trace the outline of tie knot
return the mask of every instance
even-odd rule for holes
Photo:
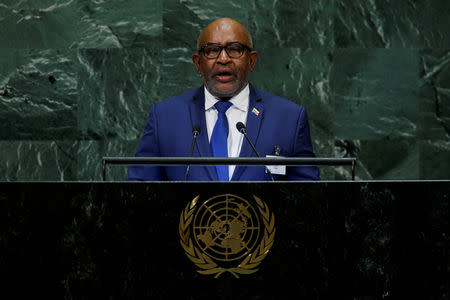
[[[214,105],[216,109],[217,109],[219,113],[225,113],[229,108],[233,104],[227,101],[219,101]]]

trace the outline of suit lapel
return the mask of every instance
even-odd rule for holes
[[[260,130],[261,124],[264,114],[264,107],[260,96],[254,87],[250,84],[249,86],[250,90],[250,98],[246,124],[247,131],[250,141],[256,146]],[[248,142],[244,137],[239,157],[256,157],[256,155]],[[238,181],[241,176],[243,172],[248,166],[237,166],[233,174],[232,179],[234,181]]]
[[[210,146],[208,139],[208,133],[206,123],[204,104],[205,103],[204,96],[204,87],[202,86],[195,95],[192,100],[189,107],[190,111],[192,126],[198,125],[201,129],[201,133],[197,136],[196,147],[200,157],[212,157]],[[215,166],[204,166],[209,174],[211,180],[218,180],[217,174]]]

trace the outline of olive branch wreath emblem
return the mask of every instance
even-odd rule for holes
[[[270,213],[268,206],[260,198],[253,196],[257,204],[262,217],[265,229],[259,245],[241,261],[237,267],[225,268],[220,266],[210,257],[195,246],[190,236],[190,226],[193,220],[198,200],[200,196],[198,195],[188,204],[180,216],[179,230],[180,242],[188,258],[199,268],[198,273],[206,275],[216,275],[213,277],[217,278],[222,274],[228,272],[238,278],[240,274],[251,274],[256,272],[260,269],[257,268],[264,258],[266,257],[274,242],[275,232],[275,218],[273,213]]]

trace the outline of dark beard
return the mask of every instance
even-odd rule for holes
[[[214,88],[214,84],[210,84],[210,82],[214,80],[211,79],[205,82],[204,81],[205,86],[210,93],[214,96],[227,101],[234,96],[240,93],[245,87],[248,83],[248,79],[246,82],[239,81],[237,87],[229,92],[227,93],[223,93]]]

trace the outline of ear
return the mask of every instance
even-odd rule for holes
[[[249,54],[250,59],[249,60],[250,70],[252,73],[255,67],[256,62],[258,58],[258,52],[256,51],[251,51]]]
[[[192,60],[194,64],[198,74],[201,74],[200,69],[200,55],[196,53],[192,55]]]

